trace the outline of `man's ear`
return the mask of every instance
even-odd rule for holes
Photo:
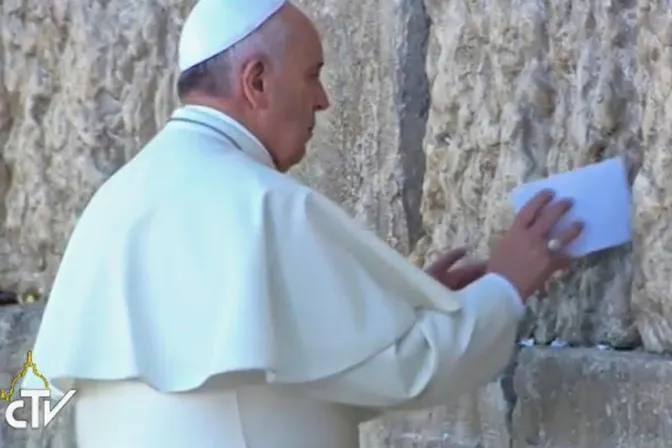
[[[269,70],[267,62],[261,58],[250,60],[244,67],[242,73],[242,86],[244,95],[254,109],[265,109],[268,105],[267,91]]]

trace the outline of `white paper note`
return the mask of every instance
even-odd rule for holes
[[[566,248],[566,254],[575,257],[580,257],[596,251],[628,243],[632,238],[631,215],[631,195],[627,178],[626,167],[622,158],[618,157],[571,171],[557,174],[545,179],[536,180],[520,186],[513,190],[512,198],[516,213],[542,189],[552,189],[555,193],[555,200],[567,198],[574,200],[574,205],[554,229],[550,236],[555,236],[573,222],[578,220],[583,222],[585,227],[581,236]]]

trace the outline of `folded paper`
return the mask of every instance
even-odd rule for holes
[[[574,205],[553,230],[550,236],[556,236],[575,221],[582,221],[585,227],[580,237],[566,248],[567,255],[577,258],[601,250],[622,245],[631,241],[632,237],[631,215],[632,203],[625,164],[622,158],[617,157],[567,172],[556,174],[547,178],[533,181],[517,187],[512,194],[512,199],[516,212],[520,211],[526,203],[542,190],[549,189],[555,192],[555,201],[567,198],[574,200]]]

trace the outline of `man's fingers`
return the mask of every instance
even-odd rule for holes
[[[449,270],[446,275],[446,282],[449,288],[455,290],[459,290],[467,286],[480,278],[487,273],[487,263],[474,263]]]
[[[536,219],[541,210],[549,203],[550,203],[554,196],[554,192],[550,190],[542,190],[523,206],[516,219],[517,223],[526,228],[530,226]]]
[[[569,211],[573,204],[571,200],[567,199],[563,199],[549,206],[543,210],[533,225],[534,232],[538,235],[543,236],[547,236],[564,215]]]
[[[437,263],[437,268],[443,271],[447,270],[458,261],[464,257],[467,252],[466,248],[458,248],[450,251],[440,259]]]
[[[555,263],[556,267],[556,271],[557,271],[563,274],[570,270],[572,266],[572,260],[570,257],[564,256],[560,256],[556,261]]]
[[[465,256],[467,252],[466,248],[458,248],[450,251],[439,259],[430,265],[426,270],[429,274],[435,276],[444,274],[447,271],[459,260]]]
[[[458,275],[459,275],[459,282],[463,287],[475,281],[485,275],[487,271],[487,263],[479,263],[459,268],[460,271]]]
[[[561,242],[561,246],[564,248],[576,240],[583,230],[583,224],[579,222],[575,222],[557,238]],[[573,259],[561,251],[554,254],[552,263],[555,272],[564,274],[572,268]]]
[[[584,228],[583,223],[579,222],[574,222],[569,228],[564,231],[559,235],[558,239],[561,243],[563,247],[569,245],[578,238],[581,234]]]

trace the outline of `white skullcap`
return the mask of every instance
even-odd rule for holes
[[[179,70],[182,72],[202,62],[231,47],[246,37],[262,25],[289,0],[199,0],[189,14],[182,29],[178,48]]]

